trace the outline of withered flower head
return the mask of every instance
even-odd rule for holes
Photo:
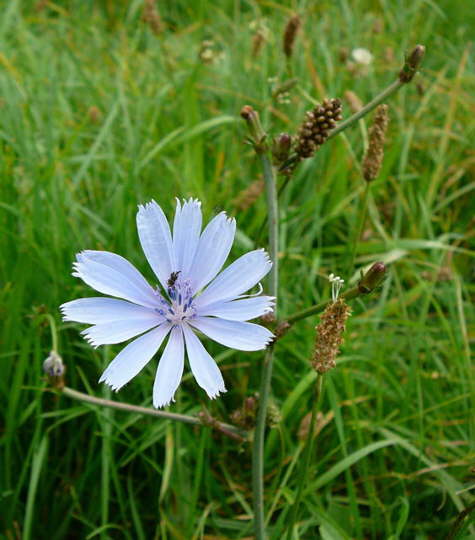
[[[342,109],[341,103],[339,99],[325,99],[322,104],[307,112],[304,121],[299,129],[295,151],[300,158],[310,158],[326,140],[331,130],[336,126],[336,122],[342,119],[341,113]]]
[[[383,105],[378,106],[369,135],[369,143],[368,148],[363,160],[362,167],[364,179],[369,182],[373,180],[378,176],[382,163],[384,155],[384,148],[386,132],[389,118],[388,113],[388,106],[383,104]]]
[[[349,307],[345,302],[343,298],[340,298],[334,302],[330,303],[323,313],[319,323],[316,327],[316,334],[315,347],[312,361],[312,365],[318,373],[325,373],[336,366],[335,360],[339,352],[339,348],[343,342],[343,336],[346,321],[352,312]]]

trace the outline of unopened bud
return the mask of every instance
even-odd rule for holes
[[[418,44],[406,58],[405,64],[399,74],[399,80],[404,83],[407,83],[411,81],[416,73],[425,54],[425,46]]]
[[[288,159],[292,143],[291,136],[287,133],[282,133],[273,139],[272,152],[275,164],[279,164],[284,162]]]
[[[264,151],[263,143],[266,137],[266,134],[263,129],[261,125],[258,112],[254,110],[251,106],[245,105],[241,110],[240,115],[246,122],[248,126],[252,141],[257,151],[258,150]]]
[[[386,265],[382,262],[375,262],[370,268],[362,277],[358,284],[358,288],[361,294],[368,294],[374,291],[384,280],[387,274],[387,269]]]
[[[53,349],[43,363],[43,370],[48,377],[49,381],[54,387],[61,388],[64,386],[64,378],[65,368],[61,356],[55,351]]]

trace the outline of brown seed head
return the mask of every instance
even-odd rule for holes
[[[159,35],[163,30],[163,25],[155,4],[155,0],[144,0],[144,4],[143,8],[142,19],[149,27],[155,35]]]
[[[297,137],[297,141],[295,151],[300,158],[310,158],[326,140],[331,130],[335,127],[337,122],[342,118],[341,114],[342,108],[341,103],[339,99],[325,99],[321,105],[306,113],[305,119],[300,128]]]
[[[312,361],[312,365],[318,373],[324,373],[336,366],[335,360],[339,352],[339,348],[343,342],[343,335],[345,328],[346,321],[352,312],[346,302],[341,298],[328,305],[322,315],[319,323],[316,328],[316,336],[314,353]]]
[[[301,20],[298,15],[294,15],[288,21],[284,31],[283,42],[283,51],[287,58],[291,58],[297,34],[301,24]]]
[[[240,192],[236,197],[233,202],[235,208],[242,211],[246,210],[254,204],[263,192],[265,187],[265,182],[261,179],[260,179],[253,182],[245,189]]]
[[[385,137],[389,119],[388,114],[388,105],[380,105],[377,109],[369,135],[369,143],[368,148],[363,160],[362,167],[364,179],[368,182],[372,181],[378,176],[382,163],[384,155],[384,151]]]

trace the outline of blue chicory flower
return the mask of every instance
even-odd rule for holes
[[[239,350],[250,351],[264,349],[274,336],[266,327],[247,322],[273,310],[274,297],[243,294],[256,285],[269,271],[272,265],[266,252],[262,249],[248,252],[218,274],[229,254],[235,235],[235,220],[228,218],[224,212],[215,216],[201,233],[202,220],[201,202],[191,199],[177,204],[172,233],[163,211],[154,200],[139,208],[137,215],[137,228],[143,250],[162,287],[152,287],[132,264],[119,255],[105,251],[83,251],[77,255],[73,275],[80,278],[89,286],[100,292],[117,298],[95,297],[70,301],[60,307],[64,320],[92,324],[82,333],[93,346],[119,343],[136,337],[112,361],[99,380],[117,391],[138,374],[157,352],[165,338],[169,336],[157,369],[153,390],[153,405],[158,408],[167,405],[173,400],[183,373],[185,348],[192,374],[211,399],[226,391],[223,379],[219,369],[196,335],[197,330],[220,344]]]

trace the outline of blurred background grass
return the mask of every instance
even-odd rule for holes
[[[110,393],[95,381],[120,346],[94,351],[78,335],[79,326],[60,323],[58,304],[91,292],[70,275],[74,254],[81,249],[107,249],[127,257],[153,281],[138,242],[134,223],[137,204],[155,198],[171,216],[175,196],[201,198],[206,218],[223,209],[236,216],[239,230],[232,257],[254,246],[266,214],[264,197],[244,205],[242,194],[260,174],[238,113],[244,103],[255,106],[269,132],[294,131],[313,101],[354,91],[364,103],[395,79],[406,50],[421,42],[428,47],[421,74],[389,101],[391,119],[383,171],[373,186],[368,215],[357,254],[358,268],[378,259],[390,263],[390,276],[379,293],[355,303],[338,368],[327,377],[318,437],[299,529],[300,538],[445,538],[460,511],[474,502],[474,372],[470,360],[470,339],[473,334],[473,204],[475,80],[471,43],[475,12],[468,2],[339,0],[335,2],[176,1],[157,5],[160,19],[144,21],[143,1],[10,1],[3,7],[0,22],[0,312],[2,317],[0,380],[0,532],[7,538],[251,538],[250,449],[209,431],[92,407],[46,393],[41,366],[52,345],[45,314],[51,314],[59,325],[59,350],[67,365],[67,385],[106,398]],[[360,167],[368,119],[324,146],[315,159],[303,163],[281,199],[281,316],[329,297],[328,272],[344,273],[363,188]],[[310,409],[314,375],[309,364],[317,319],[302,321],[278,346],[272,396],[282,420],[270,431],[266,463],[267,504],[271,538],[280,538],[296,491],[295,475],[302,449],[298,427]],[[229,392],[211,403],[187,374],[172,410],[194,414],[204,407],[223,421],[257,390],[262,353],[245,354],[206,343],[222,368]],[[286,21],[297,11],[303,20],[290,67],[299,81],[285,104],[271,97],[275,85],[288,79],[281,43]],[[155,361],[113,399],[150,406]],[[356,47],[368,48],[375,58],[367,70],[351,67],[347,55]]]

